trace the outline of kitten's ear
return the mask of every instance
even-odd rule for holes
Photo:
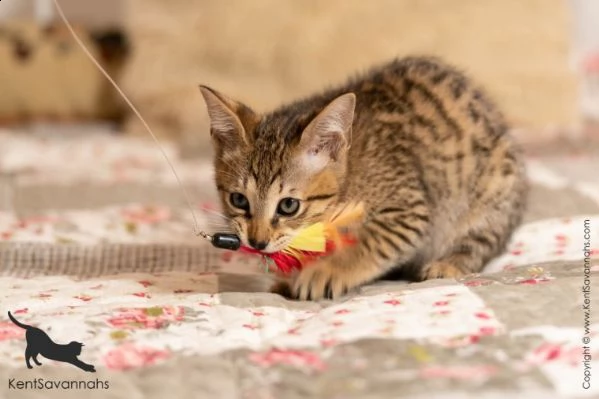
[[[255,116],[252,111],[244,105],[234,100],[228,98],[215,90],[200,84],[200,89],[205,101],[210,119],[210,127],[211,135],[218,143],[229,147],[241,144],[249,144],[247,134],[243,123],[242,118],[249,119]]]
[[[324,166],[330,161],[337,161],[344,151],[347,150],[350,140],[354,115],[356,97],[352,92],[339,96],[330,103],[311,121],[302,134],[299,146],[307,162],[316,168]]]

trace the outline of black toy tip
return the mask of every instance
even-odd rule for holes
[[[229,233],[217,233],[212,236],[211,242],[213,246],[217,248],[235,251],[239,249],[241,245],[241,240],[237,235]]]

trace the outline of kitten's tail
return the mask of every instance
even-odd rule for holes
[[[23,324],[14,318],[10,311],[8,311],[8,316],[11,321],[20,328],[27,329],[31,328],[32,327],[24,324]]]

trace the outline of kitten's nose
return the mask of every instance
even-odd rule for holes
[[[263,241],[257,241],[254,239],[251,238],[247,241],[249,241],[250,246],[256,249],[257,250],[263,250],[267,247],[268,243],[269,242]]]

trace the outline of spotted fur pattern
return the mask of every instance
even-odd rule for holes
[[[358,230],[358,244],[311,264],[294,277],[290,287],[281,289],[300,299],[332,298],[379,278],[392,275],[414,280],[453,278],[480,271],[489,260],[501,253],[523,214],[527,189],[520,151],[508,133],[508,127],[502,114],[486,94],[461,71],[435,58],[413,57],[397,60],[375,68],[341,86],[285,106],[266,114],[259,114],[242,104],[206,87],[201,87],[211,120],[211,132],[216,151],[215,159],[216,179],[224,210],[245,243],[262,243],[268,253],[283,248],[298,229],[322,219],[338,205],[351,201],[363,201],[368,216]],[[284,198],[297,198],[300,203],[299,211],[291,217],[278,214],[277,205]],[[231,193],[241,193],[249,200],[247,209],[240,209],[231,203]]]

